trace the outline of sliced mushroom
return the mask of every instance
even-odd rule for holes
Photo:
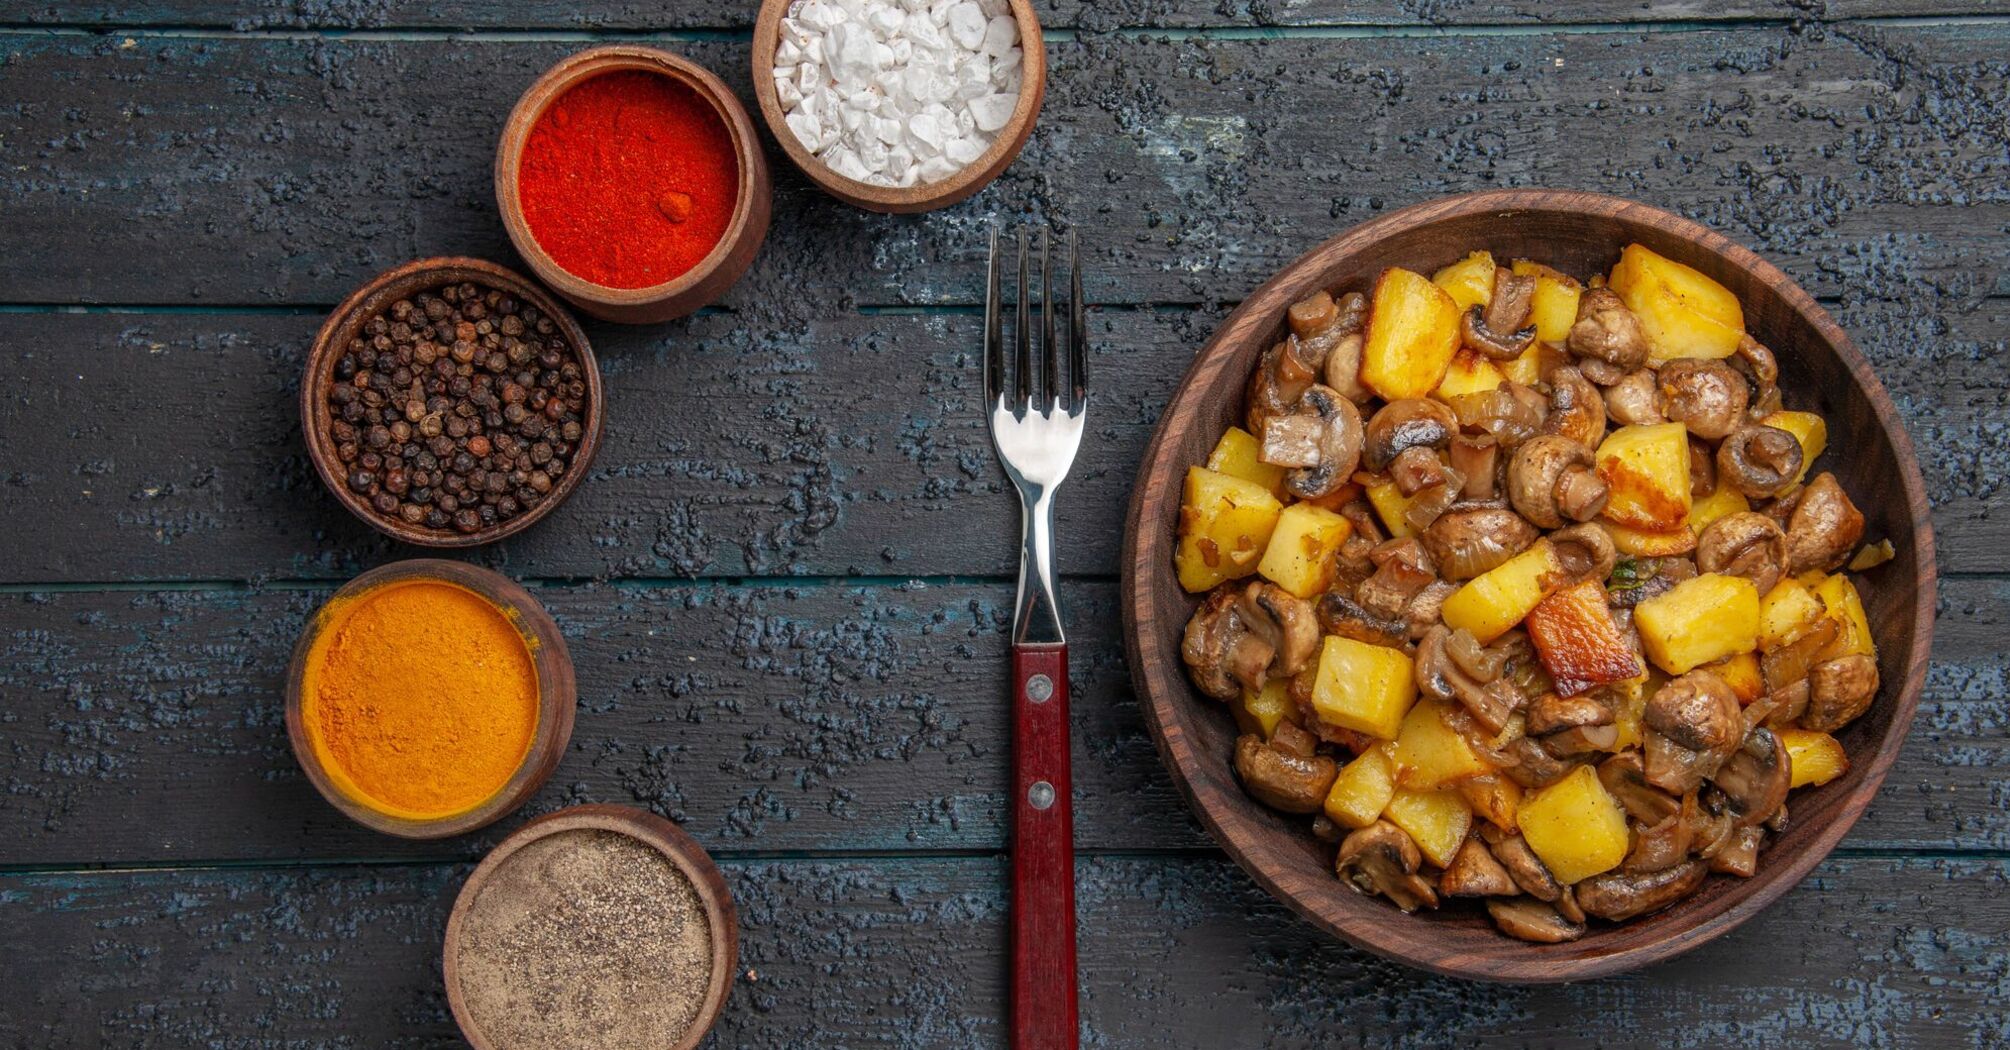
[[[1331,586],[1333,590],[1350,594],[1362,582],[1374,574],[1376,567],[1372,559],[1372,553],[1382,540],[1364,532],[1357,525],[1355,533],[1344,540],[1334,557],[1334,581]]]
[[[1274,653],[1268,671],[1279,678],[1297,674],[1308,666],[1319,644],[1320,628],[1314,609],[1310,603],[1267,581],[1258,581],[1247,585],[1241,600],[1240,615],[1252,632],[1269,644]]]
[[[1640,367],[1646,361],[1649,349],[1646,337],[1638,319],[1616,293],[1607,288],[1596,287],[1585,290],[1580,298],[1577,317],[1567,337],[1568,350],[1579,356],[1593,358],[1630,370]]]
[[[1408,632],[1406,625],[1400,618],[1381,616],[1368,610],[1349,595],[1336,591],[1318,597],[1316,610],[1320,623],[1326,632],[1370,644],[1400,649]]]
[[[1563,888],[1519,834],[1503,831],[1490,824],[1483,824],[1480,831],[1491,847],[1491,852],[1522,891],[1543,902],[1556,902]]]
[[[1341,843],[1336,860],[1336,871],[1340,878],[1362,893],[1385,895],[1406,913],[1423,906],[1436,907],[1438,897],[1429,882],[1417,874],[1422,858],[1415,844],[1405,832],[1387,821],[1378,822],[1353,832]]]
[[[1588,521],[1603,510],[1609,496],[1609,486],[1597,473],[1591,448],[1563,436],[1545,435],[1529,439],[1518,448],[1510,462],[1508,484],[1509,498],[1521,515],[1540,528],[1555,529],[1572,522]]]
[[[1602,700],[1589,693],[1566,697],[1553,693],[1540,696],[1528,705],[1526,713],[1526,732],[1540,736],[1567,729],[1613,725],[1616,717],[1614,711]]]
[[[1404,607],[1402,619],[1406,628],[1407,640],[1414,641],[1421,639],[1430,629],[1442,623],[1442,608],[1446,599],[1460,588],[1459,584],[1450,581],[1438,580],[1424,586]]]
[[[1611,921],[1622,921],[1665,908],[1688,896],[1701,885],[1707,873],[1706,865],[1700,861],[1690,861],[1658,871],[1639,874],[1614,872],[1591,877],[1575,884],[1577,903],[1587,914]]]
[[[1651,784],[1678,796],[1693,790],[1722,766],[1742,739],[1745,730],[1742,711],[1732,690],[1712,672],[1696,669],[1663,685],[1649,700],[1643,712],[1643,722],[1649,730],[1644,745],[1646,779]]]
[[[1533,344],[1537,334],[1536,327],[1526,324],[1535,278],[1516,276],[1502,272],[1498,275],[1492,299],[1485,306],[1475,305],[1462,317],[1461,334],[1464,345],[1489,358],[1506,361],[1516,359]]]
[[[1604,393],[1607,412],[1612,420],[1622,425],[1649,425],[1667,422],[1664,405],[1656,374],[1653,370],[1642,368],[1628,373],[1617,382],[1608,386]]]
[[[1460,493],[1464,500],[1490,500],[1495,497],[1504,463],[1501,457],[1498,439],[1490,434],[1464,435],[1455,435],[1449,445],[1448,454],[1451,467],[1465,481]]]
[[[1288,813],[1311,813],[1319,810],[1338,773],[1338,766],[1333,758],[1320,754],[1302,755],[1278,746],[1253,732],[1238,738],[1235,754],[1235,768],[1249,794],[1267,806]]]
[[[1791,783],[1790,760],[1780,737],[1761,725],[1750,731],[1739,748],[1710,779],[1725,798],[1728,810],[1740,827],[1756,826],[1768,819],[1785,803]]]
[[[1348,482],[1359,464],[1364,429],[1356,406],[1335,389],[1317,383],[1307,388],[1290,413],[1270,415],[1262,435],[1261,460],[1272,465],[1292,468],[1286,478],[1286,490],[1303,499],[1319,499],[1332,493]]]
[[[1751,512],[1739,512],[1723,516],[1709,525],[1699,537],[1695,557],[1700,572],[1740,576],[1752,580],[1760,595],[1765,595],[1779,582],[1787,564],[1787,536],[1773,520],[1765,515]]]
[[[1602,390],[1614,386],[1631,374],[1627,369],[1593,358],[1576,358],[1573,367],[1587,380]]]
[[[1548,539],[1560,569],[1559,579],[1552,581],[1558,587],[1573,586],[1588,580],[1604,581],[1612,574],[1617,562],[1617,553],[1609,533],[1597,524],[1583,523],[1551,533]]]
[[[1763,499],[1777,496],[1792,485],[1801,468],[1803,453],[1799,440],[1785,430],[1761,424],[1751,424],[1740,428],[1722,440],[1716,455],[1719,483],[1731,484],[1750,499]]]
[[[1606,759],[1597,766],[1597,773],[1602,784],[1633,820],[1649,826],[1658,824],[1679,812],[1683,805],[1680,801],[1647,782],[1639,752],[1628,750]]]
[[[1510,509],[1483,506],[1453,509],[1441,515],[1422,533],[1421,540],[1439,573],[1449,580],[1467,580],[1495,568],[1534,543],[1540,533],[1527,521]]]
[[[1485,902],[1489,914],[1501,932],[1521,940],[1543,944],[1565,943],[1581,938],[1587,929],[1583,923],[1571,922],[1560,914],[1554,906],[1528,898],[1490,899]]]
[[[1679,811],[1652,825],[1636,825],[1632,848],[1619,869],[1626,874],[1641,874],[1666,870],[1688,860],[1697,825]]]
[[[1689,463],[1692,498],[1699,499],[1711,495],[1717,487],[1717,470],[1715,454],[1710,445],[1691,435],[1688,442],[1690,451]]]
[[[1786,571],[1793,574],[1814,570],[1828,572],[1840,568],[1863,535],[1865,520],[1831,472],[1823,472],[1810,481],[1794,507],[1786,532]]]
[[[1438,891],[1445,897],[1507,897],[1519,895],[1520,891],[1505,868],[1495,859],[1479,836],[1470,835],[1440,876]]]
[[[1372,394],[1360,381],[1359,374],[1364,343],[1362,327],[1367,311],[1367,300],[1360,292],[1345,294],[1334,302],[1334,316],[1331,324],[1323,330],[1331,341],[1323,362],[1322,377],[1325,384],[1358,405],[1370,399]]]
[[[1610,724],[1597,726],[1577,726],[1553,732],[1540,738],[1541,746],[1560,758],[1587,756],[1594,752],[1610,752],[1616,747],[1618,739],[1618,726]]]
[[[1879,684],[1879,672],[1875,661],[1867,655],[1851,654],[1816,665],[1809,675],[1809,704],[1800,721],[1804,728],[1822,732],[1834,732],[1862,715],[1875,697]]]
[[[1602,393],[1576,368],[1566,366],[1554,370],[1549,377],[1551,388],[1547,412],[1543,425],[1543,433],[1566,437],[1590,449],[1595,449],[1603,439],[1606,429],[1606,409]]]
[[[1411,448],[1443,448],[1458,431],[1459,424],[1451,409],[1442,402],[1426,398],[1411,398],[1391,401],[1376,412],[1366,424],[1363,462],[1369,471],[1385,472],[1399,453]]]
[[[1712,441],[1722,439],[1744,423],[1748,399],[1748,388],[1744,378],[1731,366],[1721,361],[1695,358],[1681,358],[1664,363],[1659,370],[1659,389],[1665,401],[1665,412],[1669,419],[1682,422],[1691,434]]]
[[[1304,394],[1322,375],[1323,361],[1310,356],[1318,349],[1317,345],[1293,336],[1288,336],[1263,354],[1246,387],[1247,420],[1250,433],[1264,437],[1271,419],[1292,414]]]
[[[1445,484],[1450,478],[1451,474],[1444,460],[1435,450],[1425,447],[1411,447],[1399,453],[1390,464],[1388,474],[1403,496],[1414,496],[1423,490]]]
[[[1580,764],[1575,758],[1554,754],[1535,737],[1523,736],[1512,741],[1504,750],[1514,760],[1514,764],[1502,770],[1521,787],[1531,789],[1546,787],[1561,780]]]
[[[1737,830],[1728,843],[1709,858],[1708,866],[1710,872],[1723,873],[1749,878],[1756,872],[1758,853],[1764,841],[1765,829],[1761,827],[1742,827]]]
[[[1743,336],[1729,361],[1746,378],[1748,389],[1748,418],[1756,420],[1780,408],[1780,397],[1777,383],[1779,372],[1776,359],[1772,352],[1747,334]]]
[[[1222,699],[1236,699],[1244,689],[1260,690],[1276,651],[1272,644],[1253,632],[1241,613],[1241,596],[1234,586],[1223,586],[1210,593],[1190,619],[1183,635],[1182,654],[1193,682],[1207,695]]]
[[[1302,339],[1308,339],[1329,330],[1340,318],[1340,311],[1337,303],[1327,291],[1319,290],[1304,299],[1292,304],[1287,311],[1287,321],[1293,334]]]
[[[1471,633],[1463,629],[1454,630],[1440,624],[1427,630],[1419,641],[1413,670],[1419,690],[1433,699],[1461,704],[1490,735],[1500,733],[1523,700],[1512,683],[1502,679],[1503,655],[1483,649]]]
[[[1356,598],[1365,609],[1378,616],[1396,621],[1414,596],[1437,578],[1434,567],[1420,541],[1412,536],[1387,541],[1377,546],[1370,556],[1377,566],[1376,573],[1357,587]]]

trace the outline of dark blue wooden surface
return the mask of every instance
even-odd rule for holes
[[[305,344],[327,307],[376,270],[417,255],[462,251],[512,262],[487,187],[493,138],[515,94],[555,57],[601,38],[654,40],[707,62],[746,92],[749,4],[161,0],[115,8],[34,0],[0,5],[0,1048],[454,1046],[437,976],[440,923],[468,864],[525,817],[583,800],[639,804],[678,819],[723,860],[742,910],[746,969],[716,1046],[1001,1046],[1006,712],[999,701],[1015,522],[970,397],[982,232],[993,222],[1052,214],[1088,243],[1101,391],[1062,524],[1074,658],[1085,1041],[1090,1046],[1998,1046],[2010,1044],[2010,715],[2005,715],[2010,433],[2010,13],[1986,0],[1529,3],[1525,0],[1040,0],[1053,70],[1041,127],[1016,167],[971,202],[927,217],[869,217],[820,197],[778,157],[775,231],[748,279],[706,316],[648,329],[591,328],[611,397],[607,448],[577,496],[529,535],[471,555],[533,585],[563,626],[579,666],[581,705],[572,751],[537,800],[491,831],[444,843],[395,842],[350,826],[311,793],[285,749],[278,681],[299,623],[337,582],[402,551],[341,514],[306,468],[292,405]],[[1877,364],[1921,448],[1947,571],[1928,691],[1903,758],[1868,817],[1808,882],[1747,927],[1688,958],[1626,978],[1561,989],[1496,989],[1410,974],[1316,935],[1220,857],[1174,795],[1135,710],[1116,639],[1113,576],[1131,470],[1167,393],[1227,306],[1294,255],[1356,221],[1441,193],[1500,185],[1556,185],[1614,192],[1684,212],[1764,252],[1825,301]]]

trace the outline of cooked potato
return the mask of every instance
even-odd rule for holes
[[[1668,557],[1688,554],[1696,548],[1699,534],[1686,528],[1679,528],[1669,531],[1655,531],[1635,529],[1608,521],[1598,521],[1599,526],[1611,537],[1616,553],[1638,557]]]
[[[1618,802],[1609,794],[1590,765],[1581,765],[1556,783],[1528,794],[1518,812],[1519,829],[1526,842],[1559,883],[1570,884],[1618,867],[1631,847],[1625,814]]]
[[[1352,533],[1352,523],[1335,512],[1306,503],[1295,503],[1282,510],[1258,566],[1258,573],[1300,598],[1311,598],[1326,591],[1334,580],[1336,552]]]
[[[1605,438],[1596,451],[1596,469],[1612,490],[1603,515],[1607,521],[1639,530],[1665,533],[1684,527],[1691,508],[1690,448],[1685,427],[1679,423],[1622,426]]]
[[[1568,362],[1565,355],[1553,346],[1538,340],[1519,356],[1512,360],[1498,364],[1504,379],[1528,386],[1535,386],[1549,370]]]
[[[1312,708],[1319,719],[1331,725],[1391,741],[1396,738],[1403,720],[1416,698],[1414,666],[1410,656],[1400,650],[1373,645],[1338,636],[1324,637],[1312,697]]]
[[[1515,260],[1511,271],[1517,275],[1534,276],[1537,280],[1531,306],[1531,319],[1536,326],[1538,339],[1544,343],[1560,346],[1566,342],[1570,329],[1575,322],[1583,287],[1579,281],[1549,267],[1527,260]]]
[[[1450,628],[1469,630],[1482,644],[1489,643],[1521,622],[1548,594],[1549,581],[1562,571],[1553,549],[1546,540],[1539,540],[1526,550],[1491,570],[1469,581],[1445,600],[1442,607],[1442,620]]]
[[[1271,679],[1259,693],[1245,689],[1240,700],[1232,706],[1237,725],[1243,733],[1255,733],[1267,740],[1273,735],[1279,722],[1295,714],[1295,705],[1289,696],[1289,679]]]
[[[1404,495],[1393,481],[1385,481],[1366,486],[1365,495],[1390,536],[1394,538],[1403,538],[1414,534],[1406,522],[1406,515],[1414,498]]]
[[[1828,438],[1826,420],[1816,413],[1797,411],[1776,411],[1759,420],[1761,424],[1786,431],[1794,436],[1802,447],[1803,454],[1801,468],[1794,480],[1797,484],[1804,479],[1817,459],[1826,449]]]
[[[1819,661],[1826,661],[1857,654],[1876,658],[1876,645],[1868,624],[1866,612],[1855,586],[1845,575],[1838,573],[1826,578],[1814,588],[1814,593],[1822,602],[1825,614],[1837,620],[1840,631],[1835,642],[1820,654]]]
[[[1670,675],[1681,675],[1701,665],[1757,648],[1760,604],[1755,585],[1747,578],[1707,572],[1682,582],[1666,592],[1637,604],[1633,618],[1647,656]]]
[[[1849,762],[1842,746],[1831,734],[1798,728],[1787,728],[1776,731],[1789,756],[1791,788],[1824,784],[1848,771]]]
[[[1474,305],[1485,306],[1490,302],[1496,275],[1496,264],[1490,252],[1475,251],[1458,261],[1435,272],[1430,280],[1452,297],[1462,315]]]
[[[1461,312],[1450,295],[1417,273],[1398,268],[1385,269],[1375,287],[1364,340],[1360,378],[1363,384],[1385,400],[1424,397],[1439,384],[1459,344]]]
[[[1181,585],[1190,592],[1206,592],[1224,581],[1254,574],[1282,511],[1282,505],[1266,488],[1254,482],[1203,468],[1189,468],[1186,480],[1175,561]]]
[[[1744,333],[1743,310],[1735,295],[1719,283],[1691,267],[1666,258],[1638,244],[1627,245],[1607,282],[1638,318],[1650,345],[1650,364],[1658,365],[1677,358],[1727,358],[1735,352]]]
[[[1749,705],[1766,692],[1761,666],[1756,655],[1752,653],[1740,653],[1706,665],[1705,669],[1715,674],[1728,685],[1741,704]]]
[[[1516,782],[1501,774],[1485,774],[1461,782],[1456,786],[1474,813],[1505,831],[1515,831],[1518,826],[1518,813],[1524,792]]]
[[[1466,739],[1445,722],[1447,707],[1443,702],[1426,697],[1416,703],[1404,719],[1391,754],[1396,766],[1396,782],[1399,787],[1422,791],[1436,790],[1469,778],[1493,772],[1495,767],[1476,753]]]
[[[1441,867],[1449,865],[1470,831],[1473,811],[1457,790],[1417,791],[1397,788],[1385,810],[1386,819],[1408,833],[1423,854],[1431,863]]]
[[[1284,493],[1285,468],[1274,466],[1260,461],[1261,442],[1253,435],[1240,427],[1232,426],[1225,431],[1208,457],[1206,468],[1262,485],[1274,495],[1281,498]]]
[[[1645,670],[1612,616],[1607,593],[1600,580],[1588,580],[1551,594],[1535,606],[1524,623],[1539,657],[1561,696],[1575,696],[1602,684],[1634,678]]]
[[[1447,401],[1453,397],[1492,390],[1502,385],[1507,380],[1500,368],[1490,359],[1468,348],[1461,348],[1455,354],[1444,376],[1432,396]]]
[[[1782,579],[1760,601],[1759,650],[1770,652],[1797,638],[1825,614],[1824,604],[1809,586],[1798,579],[1787,577]]]
[[[1710,524],[1731,514],[1747,512],[1751,509],[1748,498],[1732,484],[1719,484],[1709,495],[1693,499],[1686,523],[1688,530],[1699,537]]]
[[[1378,820],[1395,792],[1395,767],[1389,755],[1390,745],[1385,744],[1365,750],[1341,769],[1323,805],[1323,812],[1336,823],[1356,829],[1370,826]]]

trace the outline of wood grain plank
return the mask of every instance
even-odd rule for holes
[[[1765,915],[1694,955],[1629,977],[1572,986],[1484,987],[1410,972],[1330,941],[1275,904],[1224,859],[1090,858],[1079,862],[1084,1043],[1091,1046],[1243,1047],[1420,1046],[1527,1047],[1532,1032],[1556,1050],[1593,1050],[1637,1038],[1674,1050],[1768,1043],[1806,1047],[2001,1045],[2010,993],[2001,961],[2010,944],[2005,862],[1834,857]],[[18,954],[4,964],[11,991],[0,1003],[0,1044],[51,1050],[107,1045],[325,1048],[458,1046],[441,987],[438,932],[466,871],[459,865],[318,870],[205,870],[0,876],[0,934],[8,944],[40,946],[32,967]],[[724,867],[742,918],[741,979],[710,1045],[751,1048],[820,1046],[966,1047],[1004,1044],[1004,871],[996,857],[887,862],[728,862]]]
[[[1099,33],[1051,45],[1052,81],[1039,129],[1018,164],[972,201],[922,218],[873,216],[836,206],[779,163],[773,239],[728,303],[743,316],[789,324],[842,304],[978,302],[983,224],[1042,214],[1080,230],[1089,246],[1089,295],[1101,302],[1231,301],[1325,236],[1386,209],[1472,187],[1551,184],[1613,192],[1683,213],[1759,249],[1819,294],[1859,294],[1898,301],[2010,293],[1998,246],[2010,222],[2008,22],[1954,26],[1775,26],[1684,33],[1602,32],[1490,36],[1222,38]],[[579,41],[322,37],[90,37],[13,34],[5,51],[9,81],[68,85],[59,99],[26,93],[0,109],[0,194],[14,248],[0,264],[0,300],[144,303],[332,303],[369,275],[412,257],[450,251],[509,258],[492,200],[490,164],[497,133],[514,94]],[[745,42],[707,39],[677,45],[746,90]]]
[[[560,624],[575,661],[580,702],[571,747],[550,782],[519,814],[477,835],[436,843],[401,842],[352,825],[315,795],[291,758],[281,717],[281,678],[299,627],[327,592],[279,590],[0,595],[0,820],[0,865],[306,858],[471,858],[528,817],[582,801],[643,805],[679,821],[712,850],[995,850],[1006,840],[1010,720],[1001,687],[1012,589],[1005,585],[547,586],[535,591]],[[1848,846],[1887,849],[2010,849],[2010,719],[1999,702],[2010,682],[2001,636],[2010,616],[2010,583],[1949,581],[1924,703],[1901,761]],[[1136,708],[1118,641],[1112,585],[1077,583],[1065,587],[1073,654],[1073,742],[1078,844],[1082,850],[1188,848],[1209,843],[1174,791]]]

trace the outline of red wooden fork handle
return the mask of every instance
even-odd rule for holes
[[[1072,1050],[1078,1046],[1077,987],[1072,830],[1067,648],[1063,645],[1014,645],[1012,652],[1015,726],[1013,760],[1014,814],[1012,852],[1012,1029],[1014,1050]]]

